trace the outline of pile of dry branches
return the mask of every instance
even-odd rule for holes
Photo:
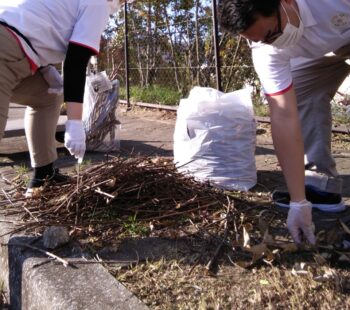
[[[19,186],[7,192],[3,191],[4,199],[0,202],[6,215],[15,215],[15,232],[21,231],[32,234],[41,234],[47,226],[64,226],[68,228],[71,236],[80,241],[96,247],[103,247],[130,235],[134,237],[151,236],[158,236],[175,238],[189,236],[214,238],[218,242],[213,261],[214,263],[225,245],[234,250],[238,260],[243,260],[240,266],[247,267],[265,258],[270,262],[283,253],[297,250],[295,245],[291,243],[284,225],[286,216],[270,208],[270,202],[265,206],[257,203],[262,202],[261,195],[253,193],[224,192],[213,188],[208,184],[200,183],[178,172],[172,163],[160,158],[140,157],[114,157],[105,162],[91,165],[71,178],[66,184],[52,185],[47,184],[35,193],[33,199],[25,200]],[[325,240],[318,239],[323,243],[330,244],[336,241]],[[343,223],[343,230],[348,233],[348,227]],[[333,252],[335,248],[331,247],[328,251]]]
[[[233,205],[222,192],[214,189],[208,185],[197,182],[191,178],[178,173],[173,164],[157,158],[134,157],[130,158],[117,157],[102,163],[92,165],[73,177],[69,183],[57,185],[47,185],[34,194],[33,198],[25,202],[18,198],[18,193],[12,191],[6,211],[7,215],[21,215],[21,221],[16,222],[17,230],[41,232],[44,227],[56,225],[63,226],[80,231],[80,235],[105,235],[107,231],[113,231],[113,235],[126,233],[130,229],[130,225],[139,225],[139,232],[148,233],[165,229],[178,229],[187,226],[196,227],[197,230],[207,225],[223,221],[223,213],[227,205],[231,204],[231,214]]]

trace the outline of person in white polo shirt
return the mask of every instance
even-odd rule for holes
[[[342,189],[342,180],[336,169],[336,165],[331,153],[331,134],[332,122],[330,102],[342,82],[350,72],[347,60],[350,55],[350,0],[344,0],[219,0],[219,17],[222,28],[235,35],[241,35],[251,43],[252,55],[255,68],[258,74],[269,104],[274,145],[281,166],[284,174],[289,193],[275,192],[272,198],[278,206],[290,207],[286,224],[295,242],[300,243],[302,234],[307,238],[310,243],[315,243],[312,221],[312,207],[329,212],[338,212],[346,209],[341,195]]]
[[[27,193],[29,197],[33,188],[41,186],[48,179],[58,182],[67,180],[66,176],[59,174],[58,170],[54,168],[54,162],[57,158],[55,138],[56,127],[62,101],[66,102],[68,119],[66,123],[65,145],[71,154],[81,162],[85,152],[85,134],[82,121],[82,108],[87,64],[91,56],[98,54],[101,35],[107,25],[109,15],[117,11],[124,0],[1,0],[0,5],[0,140],[3,135],[6,124],[10,102],[14,102],[28,106],[25,113],[25,128],[31,160],[31,164],[34,169],[33,176],[29,182]],[[52,65],[64,62],[64,82]]]

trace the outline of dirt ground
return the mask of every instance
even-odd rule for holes
[[[269,124],[258,124],[256,158],[258,173],[258,185],[248,193],[229,193],[238,212],[233,220],[217,221],[207,226],[216,229],[198,230],[192,233],[179,229],[192,227],[191,218],[185,219],[190,224],[158,232],[150,230],[144,234],[144,223],[132,222],[122,240],[115,240],[110,245],[91,247],[92,254],[104,260],[125,261],[122,263],[105,265],[113,275],[152,309],[350,309],[350,275],[348,269],[350,258],[348,246],[350,242],[350,214],[348,210],[338,214],[324,214],[314,210],[314,220],[320,246],[312,249],[308,247],[297,249],[292,245],[284,223],[287,213],[271,205],[270,195],[273,190],[286,188],[273,148]],[[172,160],[172,136],[176,117],[174,113],[134,108],[129,112],[123,106],[119,113],[122,124],[120,132],[121,140],[121,155],[136,154]],[[19,174],[28,163],[28,155],[24,138],[6,139],[0,145],[0,171],[2,176],[9,179]],[[350,206],[350,135],[333,135],[333,150],[339,171],[344,179],[344,200]],[[62,145],[58,145],[60,157],[58,164],[65,172],[74,173],[74,160],[68,156]],[[105,154],[87,153],[85,167],[105,159]]]
[[[120,247],[136,248],[141,258],[145,247],[160,248],[161,254],[154,250],[143,257],[144,263],[111,269],[115,276],[153,309],[350,309],[350,281],[348,269],[349,255],[339,249],[339,253],[320,248],[314,252],[274,249],[270,257],[267,250],[261,259],[261,243],[257,244],[256,252],[253,251],[253,264],[247,266],[247,261],[243,259],[238,247],[233,246],[232,237],[230,242],[220,254],[217,263],[217,273],[212,274],[208,268],[219,247],[224,234],[223,229],[219,238],[190,238],[169,242],[167,247],[159,240],[132,241],[138,245],[131,246],[128,241]],[[258,174],[258,184],[249,195],[243,195],[242,199],[252,201],[259,211],[256,215],[267,210],[278,217],[287,213],[270,208],[269,196],[273,190],[286,188],[273,148],[269,124],[258,124],[256,159]],[[344,177],[344,197],[348,204],[350,196],[350,135],[333,135],[333,150],[339,171]],[[328,243],[333,243],[332,235],[342,234],[339,230],[339,218],[343,218],[345,222],[350,219],[348,211],[340,215],[327,215],[314,211],[314,220],[320,237],[323,232],[329,237]],[[157,119],[164,121],[173,121],[172,113],[158,112]],[[144,118],[153,117],[153,111],[137,110],[135,117],[140,115]],[[270,213],[269,221],[273,221]],[[287,235],[285,230],[281,235]],[[152,256],[153,260],[147,261]]]

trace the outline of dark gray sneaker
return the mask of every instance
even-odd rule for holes
[[[345,211],[346,207],[343,200],[341,195],[339,194],[322,191],[315,187],[310,185],[305,186],[306,199],[312,203],[313,207],[325,212],[338,212]],[[274,191],[272,194],[272,200],[277,206],[282,207],[289,208],[290,196],[288,192],[280,191]]]

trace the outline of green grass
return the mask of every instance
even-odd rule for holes
[[[132,102],[138,102],[158,104],[167,105],[178,105],[182,97],[180,92],[169,87],[165,87],[156,85],[149,87],[144,87],[132,86],[130,90],[130,96]],[[125,87],[120,87],[120,99],[126,99],[126,92]]]
[[[332,108],[333,124],[342,124],[349,125],[350,123],[350,114],[346,112],[346,111],[348,107],[337,104],[332,104]]]
[[[29,168],[23,164],[20,164],[22,165],[16,167],[15,170],[18,175],[23,176],[27,175],[28,171],[29,173]]]
[[[171,87],[167,86],[154,85],[154,86],[147,87],[131,86],[130,92],[131,102],[139,102],[155,104],[170,105],[178,105],[181,99],[185,97],[178,91]],[[350,115],[346,113],[346,107],[338,105],[332,104],[332,110],[333,120],[335,124],[350,124]],[[253,99],[253,103],[255,115],[263,117],[269,116],[269,108],[267,104],[262,104],[260,96]],[[126,99],[126,91],[125,87],[120,87],[120,99]]]
[[[264,117],[269,117],[270,114],[268,105],[264,104],[255,104],[254,102],[253,106],[255,115],[257,116]]]
[[[137,219],[137,215],[136,214],[134,215],[129,217],[126,222],[123,223],[123,225],[127,232],[132,236],[147,236],[149,233],[149,228],[146,227],[140,223]]]

